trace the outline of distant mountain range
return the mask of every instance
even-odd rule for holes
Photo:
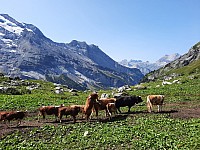
[[[116,62],[107,55],[97,46],[93,45],[89,45],[85,42],[81,42],[74,40],[69,43],[57,43],[48,38],[35,26],[31,24],[21,23],[6,14],[0,14],[0,71],[6,75],[15,77],[16,76],[23,78],[40,79],[68,85],[70,88],[81,89],[81,90],[88,89],[118,87],[126,84],[131,85],[137,84],[143,77],[143,75],[139,69],[133,68],[129,68],[121,65]]]
[[[120,64],[130,68],[136,68],[140,69],[140,70],[144,75],[150,72],[158,69],[164,66],[174,60],[178,59],[181,55],[177,53],[174,54],[168,55],[166,55],[164,56],[158,60],[154,63],[150,63],[149,61],[144,62],[141,60],[131,60],[129,61],[125,59],[118,63]]]
[[[171,62],[157,70],[151,72],[145,75],[141,82],[146,82],[153,81],[159,79],[163,80],[167,80],[175,78],[179,76],[186,76],[190,78],[190,79],[194,78],[198,78],[198,77],[200,74],[200,42],[198,42],[198,43],[191,47],[188,52],[177,59]]]

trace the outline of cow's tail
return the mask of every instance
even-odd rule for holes
[[[152,104],[150,100],[150,96],[147,96],[147,108],[150,113],[152,110]]]

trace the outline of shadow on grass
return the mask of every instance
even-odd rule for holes
[[[22,126],[8,126],[8,130],[9,128],[12,129],[17,129],[30,128],[35,128],[39,126],[34,126],[24,125]]]
[[[111,118],[105,117],[107,118],[101,119],[98,120],[98,121],[103,123],[112,122],[123,120],[125,120],[128,116],[128,114],[117,114]]]
[[[179,111],[175,110],[169,110],[171,111],[167,111],[155,112],[156,113],[166,114],[169,113],[177,113]]]

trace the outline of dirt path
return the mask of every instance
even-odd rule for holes
[[[176,112],[171,114],[171,117],[174,118],[188,119],[193,118],[200,118],[200,108],[191,108],[187,109],[181,109]]]

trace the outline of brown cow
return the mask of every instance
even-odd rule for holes
[[[2,121],[2,117],[6,114],[10,112],[13,112],[11,111],[0,111],[0,121]]]
[[[92,112],[93,107],[96,100],[97,98],[98,100],[98,94],[97,93],[93,93],[91,94],[90,94],[86,100],[85,107],[84,108],[84,112],[86,116],[86,120],[88,121],[90,116]]]
[[[58,108],[63,107],[64,107],[64,104],[59,105],[61,106],[43,106],[38,109],[39,110],[38,117],[38,123],[41,115],[43,116],[43,119],[45,119],[45,115],[55,115],[56,120],[57,122],[58,112]]]
[[[162,111],[162,107],[164,99],[164,95],[148,95],[147,98],[147,106],[148,112],[152,112],[153,106],[153,105],[157,105],[158,107],[158,112],[161,112]]]
[[[82,113],[82,119],[84,114],[85,114],[84,109],[85,105],[71,105],[71,107],[74,107],[75,106],[80,108],[80,113]]]
[[[117,113],[117,109],[115,103],[108,103],[106,106],[107,111],[109,115],[109,119],[113,118],[112,117],[112,113],[116,114]]]
[[[8,121],[10,125],[10,121],[14,120],[18,120],[18,125],[17,125],[18,127],[21,123],[21,121],[26,115],[27,111],[23,112],[25,111],[3,111],[5,112],[0,112],[0,121],[6,121],[4,122]]]
[[[69,114],[70,115],[74,118],[73,119],[74,124],[76,121],[76,117],[80,111],[80,107],[79,106],[75,106],[74,104],[74,106],[60,107],[58,110],[58,117],[60,121],[61,124],[62,120],[61,120],[63,115],[66,115],[66,118]]]
[[[96,114],[97,120],[98,118],[98,111],[101,110],[105,110],[106,112],[106,116],[110,116],[107,109],[106,105],[109,103],[115,103],[116,99],[114,98],[103,98],[99,100],[98,100],[94,103],[94,107]]]

